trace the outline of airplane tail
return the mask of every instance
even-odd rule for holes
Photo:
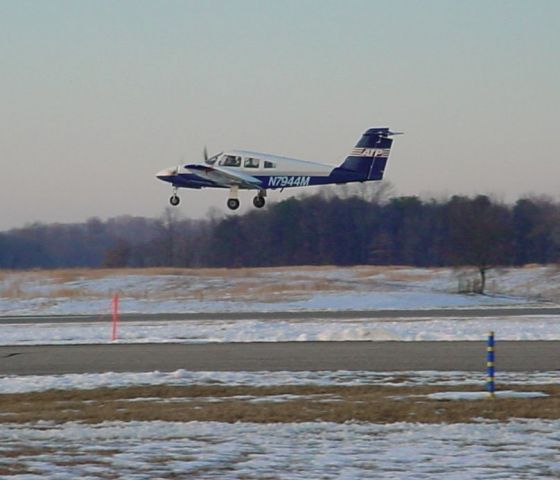
[[[387,128],[371,128],[366,131],[339,168],[341,170],[358,174],[362,181],[369,180],[381,180],[383,176],[385,168],[389,155],[393,140],[389,137],[398,133],[392,132]]]

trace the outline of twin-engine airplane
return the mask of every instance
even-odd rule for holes
[[[389,137],[398,133],[392,132],[387,128],[372,128],[367,130],[342,164],[337,167],[329,165],[255,152],[235,150],[219,153],[209,158],[204,150],[204,163],[188,164],[165,169],[157,173],[157,178],[173,185],[173,193],[170,199],[171,205],[176,206],[181,202],[176,192],[180,188],[192,188],[197,189],[209,187],[230,189],[227,205],[232,211],[240,206],[238,195],[239,189],[257,190],[253,202],[254,206],[260,208],[264,207],[267,190],[317,185],[338,184],[381,180],[383,176],[393,140]]]

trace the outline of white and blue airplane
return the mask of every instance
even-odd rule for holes
[[[228,207],[232,210],[239,208],[238,190],[242,189],[255,190],[256,194],[253,200],[254,207],[261,208],[265,205],[267,190],[318,185],[339,184],[355,182],[377,181],[382,179],[393,141],[390,137],[401,132],[392,132],[387,128],[372,128],[367,130],[342,164],[335,166],[262,153],[238,150],[225,151],[209,157],[204,149],[204,163],[187,164],[165,169],[156,174],[157,178],[172,185],[173,193],[170,199],[171,205],[176,206],[181,202],[176,192],[180,188],[229,188]]]

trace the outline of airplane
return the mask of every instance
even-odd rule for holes
[[[393,141],[392,136],[403,132],[393,132],[388,128],[370,128],[364,134],[340,166],[335,166],[269,154],[240,150],[225,151],[209,157],[205,147],[204,152],[204,163],[193,163],[164,169],[156,174],[157,179],[170,183],[173,188],[173,193],[169,200],[172,206],[177,206],[181,202],[176,190],[180,188],[200,189],[205,188],[221,188],[230,189],[227,203],[228,209],[235,210],[241,206],[237,195],[240,189],[257,191],[252,203],[257,208],[263,208],[268,190],[319,185],[340,184],[355,182],[377,181],[382,179]]]

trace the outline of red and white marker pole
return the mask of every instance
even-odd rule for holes
[[[112,302],[112,341],[115,341],[117,339],[118,335],[117,329],[118,325],[119,317],[119,296],[118,294],[114,294]]]

